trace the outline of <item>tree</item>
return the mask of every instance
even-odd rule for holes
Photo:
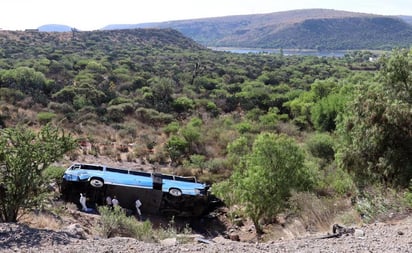
[[[310,111],[311,113],[311,120],[315,128],[319,131],[329,131],[331,132],[335,130],[336,126],[335,120],[337,116],[340,112],[344,110],[344,105],[346,102],[346,97],[339,94],[333,93],[323,98],[318,101],[312,106]]]
[[[171,107],[173,100],[172,95],[174,91],[175,82],[169,78],[163,78],[155,77],[149,80],[151,94],[150,99],[147,101],[149,106],[151,106],[160,112],[168,113],[172,111]]]
[[[63,156],[67,151],[72,150],[75,146],[75,139],[56,128],[46,125],[37,134],[23,127],[7,128],[0,131],[0,182],[2,197],[0,204],[0,222],[16,222],[20,216],[22,210],[26,210],[37,206],[41,201],[46,188],[45,179],[41,174],[50,164]]]
[[[406,50],[398,50],[394,52],[390,58],[382,57],[382,68],[380,74],[381,79],[383,80],[384,86],[383,85],[384,90],[388,92],[392,99],[396,99],[401,100],[410,104],[412,103],[412,48],[410,51]]]
[[[172,104],[173,107],[175,112],[179,113],[190,112],[195,106],[195,104],[193,100],[187,97],[183,96],[184,97],[179,97],[174,100]]]
[[[265,217],[272,217],[277,214],[284,208],[293,189],[302,189],[306,184],[308,177],[304,168],[304,153],[294,141],[293,139],[284,135],[278,135],[270,133],[261,133],[255,140],[251,152],[244,156],[245,166],[239,163],[240,167],[236,169],[230,180],[232,185],[231,190],[237,197],[238,201],[245,206],[245,212],[253,222],[258,235],[263,233],[259,220]],[[226,182],[223,188],[228,188]]]
[[[176,164],[180,164],[183,157],[187,154],[188,146],[189,145],[186,140],[178,136],[172,135],[166,144],[166,151],[169,155],[172,162],[172,163]]]
[[[31,68],[25,67],[17,67],[19,68],[8,70],[4,70],[0,71],[0,87],[5,87],[22,91],[24,93],[32,97],[35,101],[40,103],[47,104],[46,96],[49,91],[51,84],[50,80],[47,80],[43,73],[37,71]]]
[[[412,95],[411,91],[412,81],[412,52],[404,51],[395,51],[390,58],[384,58],[379,75],[381,82],[364,85],[358,89],[357,94],[352,102],[346,107],[345,112],[339,120],[337,129],[341,139],[337,156],[340,166],[355,174],[359,187],[377,181],[389,186],[407,186],[412,178]]]

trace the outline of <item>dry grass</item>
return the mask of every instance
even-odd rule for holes
[[[57,218],[50,214],[44,213],[34,214],[36,213],[30,213],[26,215],[21,219],[21,223],[27,224],[29,226],[35,228],[42,229],[46,229],[57,230],[61,229],[62,225],[60,221]]]
[[[348,216],[352,215],[356,216],[357,215],[348,211],[351,210],[350,203],[344,199],[324,198],[320,198],[315,195],[311,193],[294,193],[290,200],[296,213],[297,214],[308,231],[322,231],[329,230],[332,224],[337,223],[344,218],[348,221],[354,221],[355,219]],[[340,216],[344,214],[346,216]]]

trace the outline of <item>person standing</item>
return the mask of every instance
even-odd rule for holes
[[[109,208],[112,208],[113,206],[112,202],[112,198],[109,196],[107,196],[106,199],[106,203]]]
[[[80,203],[82,207],[82,211],[83,211],[87,212],[88,210],[86,203],[86,196],[82,193],[80,193]]]
[[[112,200],[112,205],[114,209],[116,206],[119,206],[119,202],[116,197],[115,195]]]
[[[136,211],[138,216],[138,219],[141,220],[141,212],[140,208],[142,205],[142,203],[141,202],[138,198],[135,202]]]

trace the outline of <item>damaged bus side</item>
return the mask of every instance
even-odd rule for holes
[[[103,205],[104,201],[107,196],[117,196],[121,206],[125,208],[133,210],[134,203],[136,199],[140,199],[143,204],[142,211],[148,213],[154,213],[178,215],[183,216],[196,216],[201,215],[208,205],[208,190],[209,186],[203,183],[198,183],[195,177],[183,177],[165,174],[115,168],[103,165],[77,163],[70,166],[65,172],[63,179],[62,192],[63,198],[67,201],[78,202],[78,197],[81,192],[86,193],[90,202],[97,205]]]

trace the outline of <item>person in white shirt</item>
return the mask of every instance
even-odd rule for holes
[[[115,195],[112,200],[112,203],[113,207],[119,206],[119,202],[116,197]]]
[[[107,207],[108,205],[111,209],[112,205],[112,198],[109,196],[106,197],[106,201]]]
[[[140,208],[142,205],[141,201],[138,199],[135,201],[135,205],[139,220],[141,219],[141,212]]]
[[[87,196],[83,195],[83,193],[80,193],[80,203],[82,207],[82,211],[88,211],[88,209],[86,203],[86,197]]]

